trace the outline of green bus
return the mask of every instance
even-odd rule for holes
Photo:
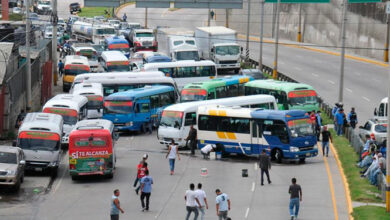
[[[188,84],[182,89],[180,102],[198,101],[216,99],[223,98],[240,96],[244,95],[244,84],[254,79],[250,76],[240,75],[242,76],[232,76],[221,78],[211,80],[202,82],[196,82]]]
[[[262,94],[273,95],[277,101],[279,110],[285,110],[298,109],[303,110],[309,112],[313,110],[319,110],[319,103],[318,99],[317,94],[313,87],[309,85],[300,83],[296,83],[280,81],[270,80],[255,80],[245,84],[245,95],[251,95]]]

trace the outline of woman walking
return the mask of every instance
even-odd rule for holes
[[[172,138],[171,144],[169,146],[168,152],[166,156],[169,160],[170,170],[170,174],[173,175],[174,173],[175,162],[176,156],[180,161],[180,156],[178,150],[178,148],[173,139]]]

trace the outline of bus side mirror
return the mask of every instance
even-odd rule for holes
[[[374,111],[374,116],[377,116],[377,108],[375,108]]]
[[[243,47],[240,48],[241,52],[243,52]]]
[[[115,141],[119,140],[119,133],[115,132],[114,135],[114,139]]]
[[[214,48],[211,48],[211,53],[214,53]]]

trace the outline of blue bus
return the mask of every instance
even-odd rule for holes
[[[318,152],[317,145],[317,141],[310,118],[304,110],[291,110],[285,111],[254,109],[235,107],[205,106],[200,106],[197,111],[198,139],[198,147],[201,148],[208,144],[216,144],[222,152],[229,154],[232,153],[248,155],[259,155],[264,148],[270,154],[272,159],[281,162],[283,158],[290,159],[299,159],[302,163],[306,158],[317,156]]]
[[[122,52],[128,59],[130,56],[130,49],[128,41],[125,38],[116,36],[114,37],[109,37],[105,38],[104,45],[106,50],[111,51],[116,50],[114,51],[118,51]]]
[[[156,127],[163,109],[168,106],[176,102],[175,88],[168,86],[146,86],[142,88],[132,89],[127,91],[114,93],[104,98],[104,105],[103,118],[112,121],[117,129],[124,131],[137,131],[146,132],[147,129],[151,127]]]

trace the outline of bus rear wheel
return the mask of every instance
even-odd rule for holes
[[[272,159],[276,161],[277,163],[281,163],[282,161],[283,156],[283,152],[279,149],[275,149],[272,154]]]

